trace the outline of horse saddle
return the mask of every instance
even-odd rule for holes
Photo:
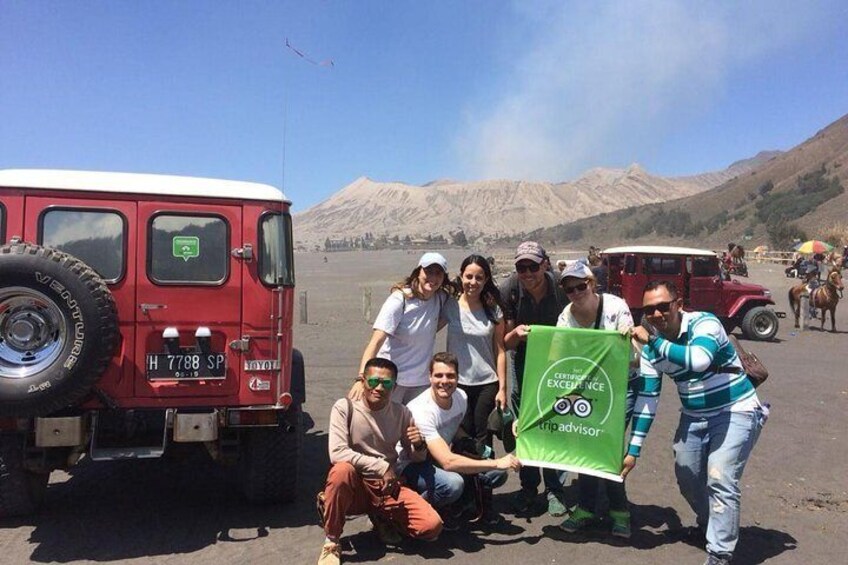
[[[815,305],[817,300],[817,298],[824,289],[821,287],[814,287],[816,288],[809,289],[810,303],[811,305]]]

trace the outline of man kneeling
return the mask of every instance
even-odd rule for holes
[[[390,401],[397,374],[397,367],[392,361],[374,357],[364,365],[364,394],[360,400],[339,399],[333,406],[330,417],[328,439],[330,460],[332,464],[323,493],[323,519],[326,538],[318,565],[336,565],[340,563],[340,540],[347,515],[368,514],[377,519],[386,521],[410,537],[428,540],[436,540],[442,529],[442,522],[437,512],[415,491],[401,485],[395,471],[398,454],[395,446],[400,443],[413,461],[420,460],[426,456],[423,444],[417,449],[410,441],[410,436],[418,436],[408,407]]]
[[[442,352],[435,355],[430,364],[430,388],[409,402],[408,407],[429,453],[427,460],[419,462],[412,460],[416,452],[402,449],[399,463],[406,483],[426,498],[441,513],[446,528],[454,528],[453,513],[447,510],[450,505],[459,500],[463,493],[465,481],[462,475],[477,475],[481,488],[482,500],[477,501],[484,508],[491,508],[491,494],[493,489],[504,484],[507,479],[508,470],[518,470],[521,464],[512,454],[496,459],[476,459],[453,452],[450,446],[455,440],[467,407],[466,393],[457,388],[458,380],[458,359],[451,353]]]

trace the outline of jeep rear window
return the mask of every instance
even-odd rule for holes
[[[228,277],[229,253],[229,226],[223,218],[215,216],[160,214],[152,219],[148,236],[149,247],[147,260],[149,276],[155,283],[172,284],[188,284],[211,285],[223,284]]]
[[[5,243],[5,208],[1,202],[0,205],[0,243]]]
[[[643,257],[643,274],[650,275],[677,275],[681,274],[681,259],[677,257]]]
[[[263,215],[260,221],[259,232],[259,243],[260,247],[258,256],[260,277],[263,283],[270,286],[280,285],[289,286],[294,286],[294,274],[291,215],[287,214],[272,213]]]
[[[107,282],[114,283],[122,278],[124,271],[124,258],[126,225],[123,217],[118,212],[54,208],[49,208],[42,213],[39,223],[39,244],[51,247],[70,254],[83,261],[93,269]]]

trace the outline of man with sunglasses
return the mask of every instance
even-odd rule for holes
[[[442,511],[446,529],[453,525],[453,516],[448,507],[459,500],[463,493],[466,482],[462,475],[478,474],[482,488],[482,507],[491,509],[492,490],[504,484],[508,477],[508,470],[519,470],[521,466],[515,455],[509,454],[497,459],[473,458],[452,451],[451,446],[455,441],[467,408],[467,395],[458,388],[459,363],[455,354],[447,352],[435,353],[430,363],[430,388],[411,401],[407,405],[426,444],[430,457],[425,461],[419,462],[411,461],[411,454],[404,449],[399,457],[405,481],[424,496],[436,508]],[[491,522],[497,518],[491,515],[483,517]]]
[[[428,540],[436,540],[442,529],[442,522],[437,512],[417,493],[401,484],[395,471],[398,455],[396,447],[399,442],[412,461],[420,461],[426,457],[426,444],[422,441],[408,408],[398,403],[391,402],[391,394],[397,378],[397,367],[392,361],[381,358],[372,358],[365,363],[363,374],[364,391],[362,398],[356,400],[340,399],[333,406],[330,417],[328,439],[331,466],[323,493],[323,522],[326,537],[318,565],[336,565],[340,563],[341,553],[340,540],[346,516],[366,513],[393,526],[410,537]]]
[[[684,312],[675,284],[667,281],[653,281],[646,286],[643,296],[643,324],[633,329],[632,337],[643,345],[640,368],[640,386],[634,408],[631,437],[622,475],[626,476],[634,466],[654,417],[661,388],[661,374],[665,373],[675,382],[682,407],[680,419],[674,440],[675,471],[680,492],[696,514],[698,532],[705,536],[708,555],[705,565],[720,565],[729,563],[738,540],[741,496],[739,485],[743,470],[768,415],[767,409],[761,404],[721,323],[713,314],[705,312]]]
[[[526,352],[526,341],[532,325],[555,326],[559,315],[569,302],[550,268],[549,258],[541,245],[533,241],[524,241],[517,247],[515,258],[516,271],[500,288],[504,303],[505,335],[505,345],[508,350],[514,350],[513,363],[515,382],[512,388],[512,400],[514,411],[517,415],[520,407],[520,399]],[[516,511],[527,512],[535,501],[538,488],[543,478],[549,514],[556,517],[565,515],[566,509],[563,502],[563,487],[567,474],[562,471],[525,466],[520,470],[521,490],[516,493],[515,502]]]

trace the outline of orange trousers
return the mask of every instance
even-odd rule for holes
[[[414,491],[404,486],[400,487],[397,498],[381,494],[382,481],[362,478],[351,464],[344,462],[333,465],[329,471],[324,491],[325,504],[324,525],[326,535],[332,539],[340,539],[347,515],[376,514],[392,523],[409,537],[427,540],[435,540],[442,530],[442,520],[430,504]]]

